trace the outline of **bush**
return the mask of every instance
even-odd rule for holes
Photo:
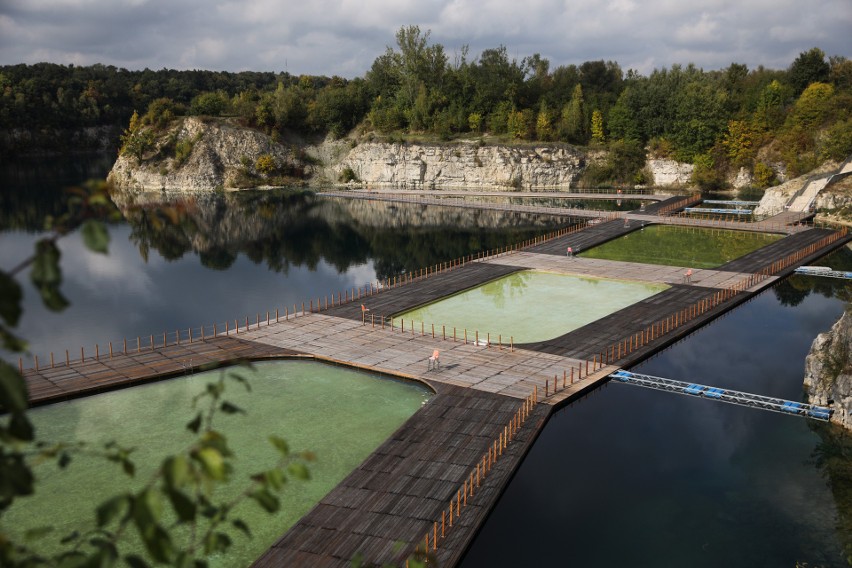
[[[175,143],[175,161],[176,165],[180,165],[184,163],[191,153],[194,146],[194,141],[190,139],[183,139]]]
[[[347,183],[352,181],[356,182],[359,181],[358,176],[350,166],[346,166],[341,172],[338,178],[339,182],[343,183]]]
[[[278,169],[278,165],[274,157],[269,154],[261,154],[255,163],[255,169],[260,173],[264,175],[270,175]]]

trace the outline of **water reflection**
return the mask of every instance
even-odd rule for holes
[[[78,355],[82,345],[88,353],[110,341],[235,319],[298,304],[303,301],[489,249],[502,247],[566,225],[564,218],[406,204],[393,204],[323,198],[299,189],[193,195],[113,195],[125,221],[110,226],[110,253],[105,256],[86,252],[78,234],[70,234],[57,242],[62,254],[63,293],[73,304],[60,314],[45,311],[25,274],[21,279],[24,286],[24,314],[18,332],[30,341],[31,352],[46,358],[52,350],[63,360],[65,348]],[[61,214],[68,198],[64,188],[83,183],[91,173],[105,174],[108,162],[78,159],[69,164],[20,164],[0,170],[4,190],[0,221],[0,267],[13,267],[32,254],[32,247],[48,216]],[[4,357],[17,361],[17,355],[2,353]]]
[[[461,566],[514,565],[643,566],[796,566],[842,566],[842,538],[836,530],[838,507],[811,455],[823,444],[803,419],[614,383],[594,396],[563,409],[549,422],[469,550]],[[776,287],[636,368],[638,372],[798,400],[802,397],[803,362],[814,336],[830,327],[844,307],[837,298],[808,293],[795,308],[780,301]],[[497,543],[536,541],[535,547],[516,547]],[[819,264],[835,263],[835,254]]]

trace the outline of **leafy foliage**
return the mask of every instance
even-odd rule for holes
[[[442,46],[417,26],[404,26],[395,33],[395,45],[377,57],[363,78],[348,79],[278,73],[227,73],[170,70],[133,72],[103,66],[69,67],[47,64],[0,67],[0,128],[68,128],[104,124],[131,124],[122,137],[122,152],[142,161],[153,148],[152,129],[159,132],[175,118],[188,113],[209,116],[228,116],[244,125],[263,130],[277,139],[291,132],[303,135],[380,135],[389,140],[405,140],[408,135],[428,135],[445,141],[457,136],[484,134],[509,140],[540,140],[598,145],[623,140],[645,146],[656,140],[667,140],[669,156],[687,162],[712,153],[715,179],[726,179],[727,168],[755,168],[758,148],[776,139],[774,160],[782,160],[792,173],[800,172],[827,156],[839,156],[848,146],[844,128],[834,126],[847,120],[852,96],[852,63],[843,56],[827,56],[817,47],[800,54],[787,70],[752,69],[736,62],[719,71],[704,71],[691,64],[656,69],[645,77],[630,69],[625,74],[616,62],[598,60],[552,68],[549,61],[537,54],[513,60],[503,44],[472,57],[465,46],[451,62]],[[132,120],[133,109],[148,111]]]

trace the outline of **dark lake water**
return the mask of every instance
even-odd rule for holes
[[[25,286],[25,312],[19,332],[30,341],[30,350],[45,362],[51,350],[62,360],[66,349],[79,356],[80,346],[93,355],[96,343],[103,348],[108,342],[189,328],[256,316],[314,299],[481,251],[495,249],[566,225],[566,220],[533,215],[320,198],[301,189],[174,198],[119,199],[125,220],[110,226],[111,243],[108,256],[87,252],[78,234],[70,234],[57,242],[62,253],[63,293],[72,303],[62,314],[46,311],[32,286]],[[38,166],[24,164],[4,167],[0,173],[0,266],[14,267],[31,253],[45,216],[59,214],[66,198],[63,188],[107,173],[111,163],[103,160],[81,160]]]
[[[821,440],[806,420],[614,383],[559,411],[545,428],[463,561],[463,566],[797,566],[843,566],[840,536],[836,530],[837,508],[823,472],[813,461]],[[40,356],[142,335],[249,316],[475,252],[509,244],[559,227],[556,219],[426,206],[377,204],[324,199],[300,190],[211,195],[182,202],[162,197],[176,223],[154,202],[124,204],[125,221],[112,225],[109,256],[87,253],[76,234],[60,240],[65,294],[73,303],[62,315],[45,311],[27,286],[21,333]],[[804,358],[815,335],[833,325],[849,298],[849,284],[797,277],[788,280],[633,370],[639,372],[800,400]],[[7,269],[28,256],[44,216],[62,210],[62,187],[106,174],[110,160],[77,160],[40,165],[5,165],[0,172],[0,265]],[[819,263],[852,270],[852,254],[847,250]]]

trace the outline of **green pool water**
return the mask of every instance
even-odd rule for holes
[[[581,257],[675,266],[684,266],[698,268],[714,268],[754,251],[781,238],[781,235],[730,230],[652,225],[626,235],[580,253]]]
[[[478,330],[482,340],[490,332],[492,342],[496,342],[501,334],[503,343],[509,343],[510,336],[516,344],[548,340],[562,335],[668,288],[664,285],[612,279],[573,276],[539,271],[522,271],[394,317],[404,319],[408,326],[413,319],[416,329],[423,321],[431,331],[430,324],[436,324],[436,333],[441,333],[441,325],[445,325],[447,334],[451,335],[455,325],[458,337],[462,337],[464,328],[468,330],[468,340],[474,340],[474,330]]]
[[[233,481],[223,488],[223,495],[236,495],[246,484],[247,476],[275,464],[277,454],[266,438],[273,433],[286,439],[292,451],[310,450],[316,454],[316,461],[309,463],[310,481],[291,481],[281,494],[281,511],[271,516],[253,502],[242,503],[235,514],[251,525],[252,540],[234,530],[232,548],[227,555],[211,558],[211,565],[222,567],[247,566],[359,464],[432,395],[423,387],[352,370],[313,362],[291,361],[257,364],[253,370],[238,370],[251,384],[251,393],[231,380],[225,398],[248,411],[246,415],[221,415],[217,428],[227,436],[229,445],[238,458]],[[218,370],[34,409],[31,414],[40,437],[45,440],[102,442],[114,439],[137,449],[133,454],[138,470],[134,482],[121,474],[118,467],[100,460],[74,458],[66,471],[60,472],[55,464],[42,464],[35,469],[38,477],[37,495],[17,502],[4,517],[4,526],[20,534],[28,528],[51,525],[56,529],[37,544],[37,550],[52,550],[55,542],[76,528],[93,526],[93,508],[108,497],[144,483],[164,455],[186,448],[193,436],[184,427],[192,416],[192,398],[220,376]]]

